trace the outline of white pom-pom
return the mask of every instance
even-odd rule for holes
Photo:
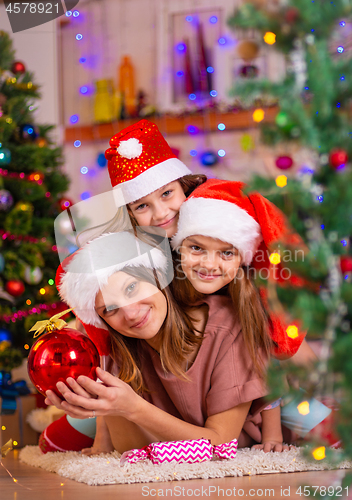
[[[65,414],[64,410],[59,410],[54,406],[50,406],[45,409],[39,408],[33,410],[27,414],[26,420],[33,429],[39,433],[43,432],[45,428],[49,425],[55,420],[56,420]]]
[[[117,151],[122,157],[126,158],[131,159],[139,157],[142,153],[143,147],[139,140],[135,138],[131,138],[125,141],[121,141],[119,147],[118,145]]]

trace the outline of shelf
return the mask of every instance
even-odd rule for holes
[[[224,123],[227,131],[232,130],[238,130],[252,128],[258,125],[252,119],[253,110],[241,110],[237,111],[223,113],[211,111],[206,111],[202,113],[178,117],[166,115],[159,117],[148,117],[148,120],[155,123],[165,136],[187,133],[187,127],[190,125],[196,126],[200,132],[209,132],[216,131],[219,123]],[[110,138],[124,128],[140,120],[142,118],[134,118],[107,123],[88,126],[81,126],[67,127],[65,130],[65,143],[72,143],[76,140],[93,142],[103,140],[110,140]],[[265,108],[265,113],[264,122],[273,122],[278,111],[278,106]]]

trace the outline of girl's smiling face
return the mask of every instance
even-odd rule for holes
[[[241,258],[237,249],[232,245],[215,238],[199,235],[195,235],[189,237],[184,240],[180,249],[181,264],[183,272],[196,290],[205,294],[211,294],[219,290],[234,280],[241,262]]]
[[[108,323],[110,327],[117,331],[124,336],[145,339],[152,347],[157,348],[158,344],[157,335],[163,324],[167,313],[167,302],[165,297],[161,291],[154,285],[148,282],[141,280],[122,271],[114,273],[108,280],[108,283],[102,287],[96,297],[95,306],[98,315]]]
[[[150,194],[128,205],[139,226],[156,226],[165,229],[168,238],[170,238],[176,233],[180,206],[186,198],[185,194],[179,181],[173,181]]]

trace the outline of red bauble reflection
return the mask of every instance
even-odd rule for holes
[[[61,330],[56,330],[41,336],[31,348],[28,359],[28,372],[31,380],[39,392],[44,395],[47,390],[52,390],[61,398],[63,397],[56,388],[56,384],[59,380],[66,383],[67,376],[77,379],[79,375],[85,375],[96,381],[96,369],[99,365],[99,354],[93,342],[85,335],[75,330],[68,328],[64,328]]]

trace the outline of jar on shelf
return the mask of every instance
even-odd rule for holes
[[[114,94],[113,83],[111,79],[104,79],[95,81],[96,88],[96,92],[94,98],[94,121],[97,123],[103,123],[110,122],[117,118],[116,113],[116,100]]]

